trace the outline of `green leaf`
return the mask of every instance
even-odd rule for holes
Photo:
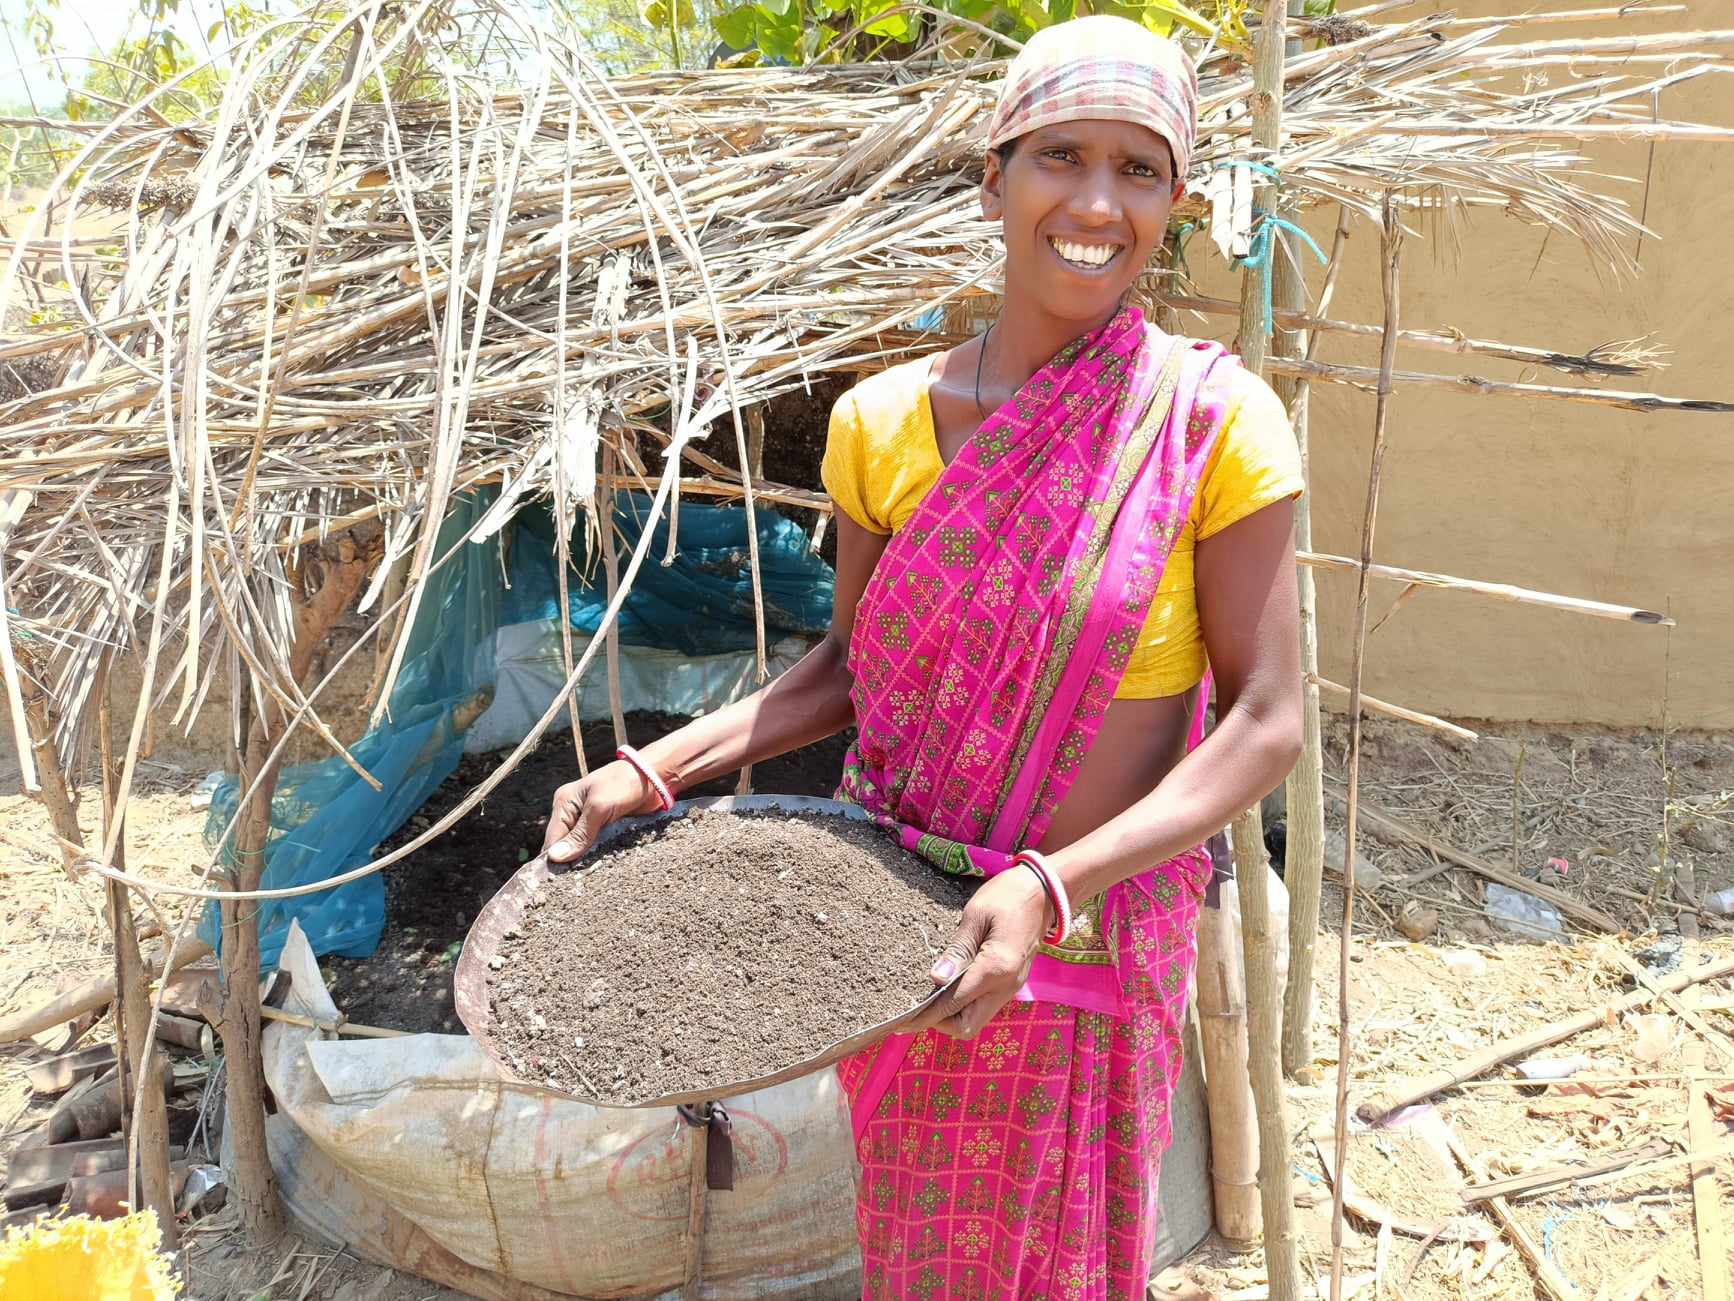
[[[714,23],[717,34],[732,49],[743,51],[750,49],[756,45],[754,5],[744,5],[718,15]]]
[[[898,13],[877,19],[866,26],[864,30],[871,35],[891,38],[900,41],[908,41],[912,34],[912,25],[908,14]],[[862,17],[879,13],[895,7],[896,0],[886,0],[886,3],[874,3],[868,7]]]
[[[762,13],[776,17],[786,17],[791,13],[792,5],[792,0],[760,0],[756,6]]]
[[[1071,20],[1075,13],[1075,0],[1050,0],[1048,8],[1055,22],[1062,22]]]

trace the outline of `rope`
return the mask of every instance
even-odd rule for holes
[[[1287,231],[1306,244],[1322,266],[1328,263],[1327,257],[1306,231],[1296,224],[1269,211],[1255,208],[1255,220],[1247,254],[1237,260],[1241,268],[1261,273],[1266,338],[1274,334],[1273,297],[1273,252],[1278,242],[1275,231]],[[1217,164],[1215,170],[1240,168],[1263,175],[1279,191],[1284,182],[1280,169],[1272,163],[1239,158],[1225,160]]]

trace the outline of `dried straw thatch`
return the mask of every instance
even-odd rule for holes
[[[897,328],[925,308],[989,291],[998,250],[976,207],[980,133],[1001,64],[990,60],[602,77],[573,38],[500,0],[477,0],[458,21],[443,5],[362,3],[275,22],[231,51],[228,94],[212,114],[173,122],[174,85],[82,133],[42,215],[14,244],[1,291],[9,322],[27,305],[49,322],[0,337],[0,369],[25,377],[0,404],[1,609],[0,656],[15,721],[23,718],[14,637],[27,644],[70,760],[97,663],[116,649],[144,666],[130,753],[153,705],[194,711],[218,675],[249,668],[255,697],[316,720],[289,667],[310,545],[362,524],[382,555],[360,600],[380,641],[399,648],[436,555],[434,537],[454,495],[484,482],[503,489],[480,534],[498,528],[526,495],[552,494],[566,519],[593,509],[606,448],[632,481],[662,481],[658,509],[685,490],[743,494],[741,478],[689,442],[719,421],[748,464],[738,408],[916,341]],[[1573,41],[1570,55],[1593,72],[1537,89],[1520,75],[1565,57],[1561,42],[1524,40],[1540,15],[1498,24],[1443,16],[1386,26],[1351,17],[1287,66],[1286,146],[1260,159],[1248,147],[1249,69],[1225,49],[1203,55],[1200,174],[1218,190],[1180,214],[1245,250],[1249,160],[1279,168],[1288,197],[1375,213],[1385,190],[1438,215],[1487,204],[1571,235],[1617,272],[1638,225],[1628,208],[1580,183],[1574,139],[1727,137],[1713,129],[1652,119],[1651,89],[1714,70],[1731,32]],[[79,222],[104,206],[121,214],[117,237],[74,236]],[[760,499],[811,503],[811,494],[759,484]],[[387,649],[381,699],[398,664]]]

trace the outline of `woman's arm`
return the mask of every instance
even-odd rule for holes
[[[1151,793],[1095,830],[1046,856],[1073,901],[1083,900],[1203,842],[1280,782],[1298,757],[1301,741],[1299,638],[1291,501],[1269,505],[1197,545],[1196,562],[1197,601],[1203,633],[1216,684],[1218,723],[1203,743],[1170,770]],[[938,987],[957,979],[956,987],[915,1022],[912,1029],[936,1028],[957,1038],[972,1039],[1026,981],[1037,943],[1052,923],[1049,903],[1033,871],[1006,871],[981,885],[967,906],[958,931],[934,965],[930,976]]]
[[[838,558],[833,615],[827,636],[788,672],[750,696],[684,726],[641,749],[642,757],[677,790],[767,759],[838,732],[854,721],[847,653],[857,605],[889,538],[869,532],[840,511],[835,512]],[[652,811],[658,806],[655,794],[631,766],[617,760],[557,790],[544,839],[544,851],[556,862],[568,861],[585,851],[604,827],[619,817]]]

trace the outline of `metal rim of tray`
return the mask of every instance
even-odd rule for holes
[[[534,894],[555,875],[585,870],[584,861],[603,846],[646,825],[681,818],[696,811],[749,812],[764,810],[835,815],[866,821],[866,815],[859,807],[834,800],[803,796],[761,795],[713,797],[677,803],[670,811],[618,821],[604,829],[594,846],[576,861],[553,871],[542,854],[525,863],[482,908],[469,929],[454,973],[455,1005],[460,1021],[505,1079],[538,1091],[603,1107],[634,1109],[696,1104],[729,1098],[809,1075],[877,1042],[914,1020],[946,991],[937,990],[907,1012],[849,1035],[808,1058],[764,1075],[704,1090],[674,1093],[637,1103],[620,1103],[552,1087],[520,1077],[496,1043],[488,987],[488,960],[499,952],[506,933],[519,926]]]

